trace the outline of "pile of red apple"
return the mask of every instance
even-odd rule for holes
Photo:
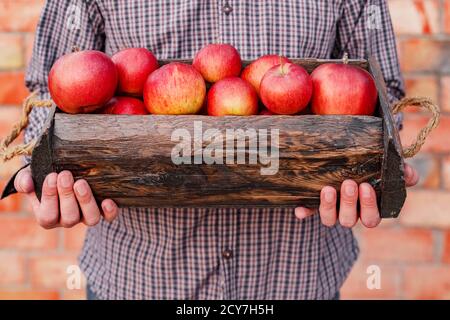
[[[326,115],[370,115],[374,113],[377,100],[377,91],[372,76],[361,68],[343,63],[329,63],[321,65],[310,74],[301,66],[291,63],[289,59],[276,55],[266,55],[259,58],[242,70],[242,62],[238,51],[229,44],[210,44],[201,49],[194,58],[192,65],[176,62],[159,67],[156,57],[146,48],[133,48],[123,50],[110,57],[99,51],[79,51],[68,54],[57,60],[50,71],[48,83],[52,98],[61,110],[68,113],[147,114],[181,115],[192,114],[207,114],[212,116],[239,115],[269,115],[278,114],[285,115],[304,114],[310,110],[313,114]]]

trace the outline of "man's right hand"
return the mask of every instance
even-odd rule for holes
[[[97,225],[102,215],[106,221],[112,221],[118,216],[118,208],[114,201],[107,199],[103,201],[101,205],[102,209],[99,208],[94,198],[90,187],[86,181],[82,179],[75,181],[70,171],[62,171],[60,174],[54,173],[49,174],[44,181],[42,188],[42,196],[40,202],[36,196],[30,168],[28,167],[18,173],[14,182],[15,187],[18,192],[26,195],[30,202],[35,216],[38,222],[43,228],[48,229],[59,227],[69,228],[81,223],[91,226]]]

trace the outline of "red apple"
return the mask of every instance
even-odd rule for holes
[[[215,83],[208,92],[207,102],[208,114],[214,116],[237,115],[254,115],[258,113],[258,100],[256,92],[250,84],[238,77],[229,77]]]
[[[148,78],[144,87],[144,102],[147,109],[150,113],[157,114],[175,115],[186,114],[195,114],[199,112],[203,104],[206,93],[206,84],[200,73],[192,66],[185,64],[176,62],[172,62],[153,72]]]
[[[202,75],[205,80],[211,83],[214,83],[227,77],[235,76],[239,76],[242,66],[241,58],[237,50],[232,46],[228,44],[209,44],[201,49],[196,55],[193,61],[193,65]]]
[[[310,77],[306,70],[300,66],[290,63],[286,63],[271,68],[264,76],[261,82],[260,91],[261,99],[264,105],[271,111],[276,114],[283,114],[287,115],[291,114],[295,114],[307,107],[312,95],[312,82]]]
[[[115,92],[118,81],[117,71],[115,65],[107,55],[100,51],[88,50],[86,51],[79,51],[67,54],[61,57],[55,62],[50,71],[48,78],[48,85],[51,96],[58,107],[66,113],[87,113],[92,112],[100,108],[112,98]]]
[[[157,59],[150,51],[145,48],[131,48],[129,49],[125,49],[114,54],[111,59],[115,64],[118,71],[119,80],[118,87],[118,92],[122,94],[127,94],[137,96],[142,96],[144,85],[149,75],[159,67]]]
[[[321,115],[371,115],[374,113],[377,101],[377,90],[372,76],[366,71],[358,67],[345,64],[333,64],[329,63],[317,67],[311,75],[314,90],[311,107],[313,113]]]
[[[267,71],[274,66],[279,65],[285,63],[290,63],[290,60],[282,56],[276,55],[266,55],[259,58],[246,67],[241,74],[241,78],[245,80],[251,84],[259,95],[260,89],[260,84],[262,79]]]
[[[144,104],[141,100],[135,98],[129,97],[122,97],[114,97],[101,109],[101,113],[105,114],[128,115],[144,115],[149,114]]]

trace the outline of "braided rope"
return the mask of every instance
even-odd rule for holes
[[[420,97],[412,97],[410,98],[405,98],[401,100],[394,104],[392,108],[394,114],[398,113],[408,107],[413,106],[428,110],[432,113],[432,115],[428,123],[419,133],[416,139],[416,141],[409,146],[403,149],[403,158],[409,158],[414,157],[420,150],[427,138],[431,131],[437,127],[439,123],[440,111],[439,107],[435,104],[428,98]]]
[[[54,105],[52,100],[36,100],[37,91],[35,91],[26,98],[23,104],[22,113],[21,119],[16,123],[14,125],[11,131],[0,143],[0,159],[4,162],[8,161],[12,159],[17,156],[24,155],[30,156],[36,143],[36,139],[26,144],[18,145],[14,147],[8,147],[21,133],[27,126],[29,122],[29,115],[34,107],[50,108]]]

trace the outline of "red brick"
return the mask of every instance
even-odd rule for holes
[[[45,0],[2,0],[0,3],[0,31],[34,31],[38,21]]]
[[[439,126],[435,130],[431,132],[421,150],[421,152],[448,153],[450,152],[450,145],[449,141],[450,133],[450,115],[441,114]],[[400,132],[402,144],[405,146],[410,145],[416,138],[421,129],[425,127],[429,120],[429,115],[407,114],[404,121],[404,129]]]
[[[395,32],[398,34],[423,34],[438,33],[440,29],[439,22],[439,0],[417,0],[413,1],[395,0],[391,0],[388,2]]]
[[[405,298],[410,299],[450,299],[450,268],[447,266],[440,266],[429,265],[425,266],[414,266],[406,268],[404,272],[403,286],[402,291]]]
[[[359,243],[361,247],[361,260],[368,262],[423,262],[432,261],[433,257],[433,239],[432,232],[428,230],[391,228],[390,229],[382,228],[376,228],[372,229],[365,229],[358,235]]]
[[[16,158],[12,160],[1,164],[0,179],[0,190],[3,190],[6,184],[12,176],[22,165],[21,159]],[[14,194],[5,199],[0,201],[0,213],[6,213],[19,212],[22,207],[22,202],[25,198],[19,194]],[[4,138],[2,134],[0,137]]]
[[[59,293],[55,291],[16,291],[8,290],[8,291],[0,289],[0,300],[58,300],[59,298]]]
[[[63,290],[67,290],[67,278],[68,280],[67,268],[72,265],[77,265],[77,255],[61,254],[62,255],[39,256],[30,258],[29,271],[33,288],[39,288]]]
[[[450,215],[448,212],[450,201],[450,192],[440,191],[433,191],[413,189],[409,189],[407,198],[403,209],[400,215],[400,221],[403,225],[417,227],[441,228],[443,229],[450,228]]]
[[[443,173],[442,175],[443,177],[443,184],[444,188],[450,191],[450,156],[448,156],[443,159],[442,169]]]
[[[58,235],[58,230],[45,230],[39,226],[33,217],[22,217],[0,216],[0,247],[4,248],[8,248],[28,250],[45,250],[54,249],[57,247]]]
[[[29,92],[25,85],[24,72],[20,71],[15,71],[13,72],[0,72],[0,104],[15,105],[21,105],[23,101],[29,94]]]
[[[0,70],[8,70],[20,68],[24,65],[23,39],[22,35],[4,33],[0,33]]]
[[[15,213],[20,212],[20,211],[22,207],[23,196],[18,194],[17,194],[9,196],[9,197],[0,201],[0,215],[4,213]],[[6,181],[1,181],[0,179],[0,190],[3,190],[6,184]],[[0,231],[2,229],[1,225],[0,227]],[[1,239],[1,234],[0,237]]]
[[[440,104],[442,111],[449,112],[450,112],[450,76],[445,76],[441,78],[441,97]]]
[[[417,186],[419,187],[435,189],[440,187],[440,182],[441,170],[439,158],[435,157],[431,154],[424,153],[420,153],[413,158],[406,161],[415,168],[419,172],[420,178],[419,182]]]
[[[0,286],[9,285],[19,285],[25,282],[25,260],[23,255],[19,255],[15,253],[10,253],[0,252]]]
[[[79,252],[81,249],[83,245],[85,237],[86,229],[86,227],[82,224],[80,224],[72,228],[64,229],[64,246],[67,250]]]
[[[444,15],[444,24],[445,32],[448,34],[450,34],[450,0],[446,0],[445,4]]]
[[[0,140],[7,136],[6,135],[10,133],[13,126],[20,118],[22,113],[20,109],[12,106],[0,106]],[[22,166],[21,158],[17,158],[1,164],[0,176],[0,180],[7,180],[16,170]],[[10,145],[13,146],[23,141],[22,136],[20,136]]]
[[[406,72],[415,71],[441,71],[448,72],[450,69],[450,62],[448,58],[449,52],[448,46],[444,40],[438,40],[421,38],[404,39],[400,41],[400,61],[402,70]]]
[[[349,276],[341,289],[341,298],[345,300],[348,299],[395,299],[399,298],[398,292],[399,290],[399,281],[400,273],[398,268],[394,267],[376,264],[380,267],[381,275],[381,289],[367,289],[367,282],[369,275],[366,269],[372,264],[365,263],[359,260],[352,270]]]
[[[421,96],[431,98],[435,103],[439,103],[439,79],[435,76],[410,76],[405,79],[406,91],[407,96]],[[414,108],[409,108],[405,110],[408,112]]]
[[[447,231],[445,235],[443,252],[443,256],[442,258],[445,263],[450,263],[450,231]]]
[[[25,63],[28,65],[32,56],[34,43],[35,38],[35,34],[31,33],[29,33],[25,35]]]
[[[2,138],[4,137],[11,131],[13,124],[19,120],[21,115],[21,111],[19,108],[8,106],[10,107],[4,106],[0,106],[0,137]]]
[[[20,118],[21,112],[19,108],[10,106],[8,107],[4,106],[0,106],[0,139],[2,139],[9,133],[12,128],[13,124]],[[17,158],[1,164],[0,177],[0,190],[2,190],[7,182],[10,178],[22,165],[22,159]],[[14,212],[18,212],[21,208],[21,202],[23,201],[23,197],[20,195],[14,195],[0,201],[0,214],[7,212],[9,213]],[[20,136],[16,142],[11,145],[14,145],[23,141]],[[0,90],[1,93],[1,87]]]
[[[23,164],[22,160],[18,157],[17,158],[11,159],[11,160],[1,164],[0,179],[0,184],[2,184],[6,183],[6,181],[10,179],[13,174],[21,167],[23,166]]]

